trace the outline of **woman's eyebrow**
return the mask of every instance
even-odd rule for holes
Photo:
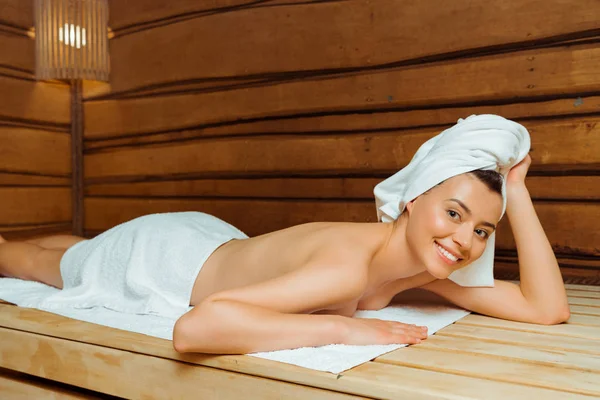
[[[464,209],[467,214],[472,215],[472,212],[468,206],[467,206],[461,201],[457,199],[453,198],[449,199],[446,200],[448,201],[452,201],[457,203],[460,207]],[[491,228],[494,230],[496,229],[496,225],[486,221],[485,221],[481,224]]]
[[[451,201],[455,202],[460,206],[470,215],[472,214],[472,213],[469,207],[468,207],[461,201],[457,199],[453,198],[449,199],[447,199],[447,201]]]

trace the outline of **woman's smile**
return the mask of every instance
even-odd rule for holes
[[[455,254],[447,249],[437,242],[433,241],[437,252],[441,259],[449,265],[455,265],[461,261],[463,260]]]

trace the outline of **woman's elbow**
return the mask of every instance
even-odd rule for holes
[[[544,325],[555,325],[567,322],[570,317],[570,310],[568,306],[560,310],[549,313],[543,314],[540,318],[538,323]]]
[[[211,318],[212,311],[210,305],[201,303],[179,318],[174,325],[173,334],[173,347],[177,352],[181,353],[202,352],[200,353],[211,352],[209,347],[201,345],[204,343],[214,343],[217,341],[211,340],[211,336],[215,336],[211,332],[211,324],[206,321],[215,321],[216,318]]]
[[[187,313],[180,318],[176,322],[173,331],[173,347],[177,352],[182,353],[186,353],[193,352],[193,349],[191,337],[191,328],[190,324],[186,319]]]

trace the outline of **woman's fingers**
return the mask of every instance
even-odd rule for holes
[[[411,344],[420,343],[420,341],[427,338],[428,334],[428,330],[426,326],[421,326],[392,321],[376,320],[371,320],[383,331],[385,331],[388,340],[392,343],[400,343]]]

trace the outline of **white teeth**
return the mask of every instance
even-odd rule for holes
[[[442,247],[438,244],[436,242],[436,245],[442,254],[451,261],[455,262],[459,259],[447,251]]]

